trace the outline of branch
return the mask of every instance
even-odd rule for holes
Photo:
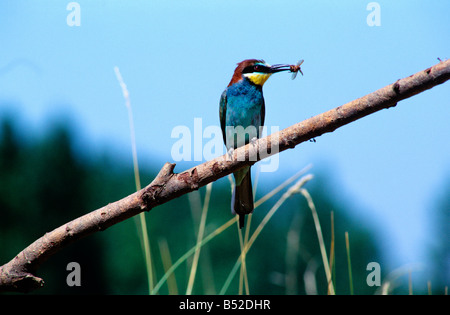
[[[295,146],[303,142],[329,132],[358,119],[385,108],[396,106],[398,102],[431,88],[450,79],[450,60],[446,60],[406,78],[400,80],[365,96],[294,125],[255,142],[235,150],[232,155],[232,160],[225,155],[199,165],[179,174],[173,172],[175,164],[166,163],[152,182],[146,187],[116,202],[107,205],[65,224],[46,234],[27,247],[9,262],[0,267],[0,290],[26,292],[31,291],[43,286],[44,281],[35,274],[40,265],[55,253],[71,243],[98,231],[102,231],[113,225],[194,190],[229,174],[245,166],[253,164],[260,160]]]

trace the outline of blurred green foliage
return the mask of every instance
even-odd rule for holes
[[[445,294],[445,286],[449,287],[450,279],[450,178],[445,181],[442,186],[443,188],[435,204],[436,213],[433,217],[433,235],[431,235],[431,242],[429,246],[430,250],[429,263],[432,269],[432,274],[430,278],[432,281],[432,294]]]
[[[135,188],[132,167],[105,155],[99,157],[82,155],[74,150],[73,135],[63,124],[56,124],[40,139],[20,136],[11,117],[0,120],[0,265],[9,261],[20,251],[45,233],[73,219],[132,193]],[[148,294],[147,278],[136,217],[116,225],[102,232],[88,237],[62,250],[43,264],[38,273],[45,281],[45,286],[33,294]],[[248,279],[251,294],[327,294],[327,285],[316,233],[310,211],[302,195],[295,195],[286,202],[257,239],[247,256]],[[383,256],[378,247],[376,237],[371,227],[365,226],[350,216],[348,207],[333,200],[332,189],[324,176],[317,176],[306,187],[314,199],[320,220],[328,254],[330,250],[331,230],[331,210],[334,214],[335,250],[334,278],[337,294],[349,294],[349,285],[344,234],[347,230],[350,236],[351,260],[355,294],[373,294],[377,288],[366,285],[367,263],[374,261],[383,265]],[[203,189],[181,197],[146,213],[156,282],[164,273],[160,248],[167,243],[172,263],[195,245],[197,228],[205,190]],[[219,292],[240,253],[237,229],[233,225],[202,248],[193,294],[215,294]],[[205,236],[230,219],[230,187],[228,179],[224,178],[213,184],[212,191]],[[170,293],[185,294],[189,274],[191,258],[175,271],[175,285]],[[81,265],[81,287],[70,287],[66,285],[67,264],[74,261]],[[255,211],[252,222],[255,227],[282,194],[281,192]],[[140,169],[143,186],[152,180],[157,171],[157,167],[153,170]],[[238,294],[238,275],[226,293]],[[169,293],[166,283],[159,293]]]

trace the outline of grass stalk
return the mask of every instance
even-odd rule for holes
[[[347,256],[348,268],[349,277],[350,295],[352,295],[354,294],[353,287],[352,275],[351,258],[350,252],[349,237],[347,230],[345,233],[345,239]]]
[[[199,232],[198,230],[197,240],[194,257],[191,269],[190,275],[186,292],[186,296],[191,294],[196,274],[200,252],[200,248],[199,244],[201,243],[204,233],[206,221],[207,214],[208,210],[212,187],[212,183],[209,183],[206,187],[205,201],[204,201],[201,218],[199,226]]]
[[[375,294],[387,295],[391,293],[395,288],[399,286],[398,279],[406,275],[411,274],[411,280],[412,278],[412,272],[423,269],[423,266],[420,264],[409,264],[396,269],[392,271],[386,276],[381,285],[376,291]],[[410,292],[412,293],[412,283]]]
[[[321,228],[320,223],[315,206],[311,197],[309,193],[306,189],[300,189],[300,191],[307,201],[309,207],[312,213],[314,223],[319,243],[319,245],[323,262],[327,280],[328,286],[328,291],[331,295],[335,294],[334,288],[332,284],[332,280],[330,268],[329,263],[327,257],[325,245]]]
[[[239,289],[238,294],[241,295],[243,294],[244,284],[246,284],[246,294],[249,295],[248,280],[246,276],[246,256],[244,252],[245,245],[246,243],[244,240],[244,236],[242,235],[242,231],[239,227],[239,223],[237,220],[237,225],[239,240],[241,253],[240,258],[241,256],[241,264],[239,282]],[[249,223],[247,219],[247,225],[246,225],[248,228]]]
[[[246,295],[250,295],[249,290],[248,277],[246,265],[246,253],[243,251],[248,241],[252,219],[252,212],[247,217],[247,223],[245,229],[244,238],[242,235],[242,231],[238,228],[239,232],[239,236],[241,253],[241,264],[239,280],[239,295],[243,295],[243,288],[245,285],[245,291]],[[259,180],[260,170],[260,166],[258,166],[253,184],[253,196],[256,196],[257,187]]]
[[[131,104],[127,87],[121,75],[119,68],[116,66],[114,69],[117,79],[121,87],[128,113],[131,140],[134,172],[136,190],[140,190],[141,188],[137,155],[135,135],[134,120],[133,120]],[[150,244],[148,236],[147,225],[145,216],[144,212],[139,214],[139,219],[141,231],[140,238],[143,245],[148,280],[149,294],[153,288],[153,272],[151,255]]]
[[[166,273],[168,269],[169,270],[172,265],[172,261],[167,241],[165,238],[161,238],[163,239],[158,240],[158,243],[164,270]],[[178,290],[175,275],[173,274],[168,278],[167,282],[169,295],[176,295],[178,294]]]
[[[335,239],[334,220],[334,213],[332,210],[330,214],[331,226],[331,232],[330,251],[330,255],[329,260],[330,264],[330,268],[332,275],[332,281],[331,285],[335,287],[336,283],[336,278],[335,265]],[[328,290],[328,294],[331,294],[330,290]]]
[[[298,295],[298,279],[297,274],[299,269],[298,262],[300,247],[301,220],[299,212],[295,213],[290,225],[287,235],[286,241],[285,268],[285,291],[286,295]]]
[[[299,180],[286,192],[282,196],[276,203],[269,211],[258,226],[247,243],[244,248],[227,278],[219,294],[223,295],[228,289],[238,269],[242,262],[242,256],[246,255],[256,239],[273,215],[290,196],[298,192],[300,188],[308,181],[314,177],[311,175],[306,175]]]
[[[234,217],[228,221],[211,233],[204,238],[202,240],[200,243],[198,243],[178,259],[165,273],[155,286],[151,293],[152,294],[157,294],[162,286],[167,280],[174,271],[187,259],[194,254],[197,248],[203,246],[215,237],[220,234],[228,228],[237,221],[237,217]]]
[[[263,203],[272,197],[277,193],[286,187],[291,183],[302,175],[306,173],[312,166],[313,165],[308,165],[301,170],[299,171],[274,189],[261,198],[257,201],[255,203],[254,207],[256,208],[260,206]]]
[[[185,253],[173,264],[167,269],[162,277],[156,284],[150,294],[157,294],[163,285],[181,264],[194,254],[198,248],[202,247],[214,238],[223,232],[238,221],[238,217],[236,216],[205,237],[193,247]],[[244,248],[241,252],[241,255],[246,255],[248,251],[263,228],[274,213],[289,196],[297,192],[299,188],[313,177],[312,175],[307,175],[297,182],[297,184],[289,190],[288,194],[283,196],[269,212],[255,231],[249,241],[245,243],[245,239],[249,239],[249,231],[246,231],[246,234],[243,238],[241,234],[241,240]],[[255,203],[255,208],[259,206],[306,171],[309,167],[305,168],[299,172],[269,193],[268,197],[260,199],[258,203]],[[239,256],[237,262],[234,266],[230,274],[221,291],[222,292],[228,288],[229,284],[239,268],[242,262],[241,256]],[[246,292],[248,292],[248,283],[246,284],[246,273],[243,282],[246,286]],[[228,176],[233,189],[233,181],[230,175]],[[249,220],[251,219],[251,215],[249,215]],[[245,268],[243,272],[247,272]]]

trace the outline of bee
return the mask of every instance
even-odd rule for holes
[[[295,65],[290,65],[290,72],[292,72],[292,79],[293,81],[296,77],[298,72],[300,72],[303,76],[303,73],[300,67],[304,61],[305,60],[299,60],[297,64]]]

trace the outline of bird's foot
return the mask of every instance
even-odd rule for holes
[[[227,151],[227,161],[231,161],[233,160],[233,156],[234,150],[235,149],[231,148]]]
[[[250,143],[254,146],[255,146],[258,139],[256,138],[258,137],[253,137],[250,141]]]

